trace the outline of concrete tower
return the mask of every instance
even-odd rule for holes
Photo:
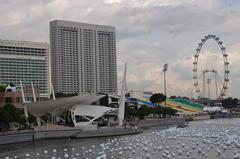
[[[116,60],[116,49],[115,28],[110,26],[97,25],[74,22],[68,21],[56,20],[50,22],[50,39],[51,59],[52,81],[54,88],[55,92],[73,93],[76,92],[99,92],[113,94],[117,94],[117,83]]]

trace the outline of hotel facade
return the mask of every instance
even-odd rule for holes
[[[5,84],[7,85],[12,84],[16,86],[20,86],[20,79],[22,82],[24,87],[30,87],[32,81],[34,86],[40,91],[40,97],[50,97],[50,83],[49,60],[49,44],[36,42],[21,41],[7,40],[0,40],[0,84]]]
[[[117,94],[117,80],[116,57],[116,47],[115,28],[110,26],[99,25],[74,22],[68,21],[56,20],[50,22],[50,39],[51,61],[52,82],[54,87],[55,92],[71,93],[80,92],[106,93],[111,94]]]

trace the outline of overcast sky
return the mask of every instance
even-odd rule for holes
[[[163,77],[162,68],[165,63],[169,63],[169,68],[167,74],[167,89],[168,95],[181,95],[190,96],[193,88],[192,72],[193,66],[193,58],[196,48],[202,37],[209,34],[216,34],[224,43],[230,64],[230,80],[227,96],[239,97],[240,79],[240,0],[0,0],[0,38],[3,39],[49,42],[49,21],[57,19],[115,26],[117,37],[117,51],[118,83],[122,78],[122,74],[124,63],[128,62],[127,79],[128,90],[143,90],[157,92],[163,92]],[[204,69],[216,69],[219,73],[220,83],[223,81],[221,72],[223,71],[223,59],[217,44],[209,40],[202,50],[199,60],[199,68]],[[209,78],[213,77],[209,73]]]

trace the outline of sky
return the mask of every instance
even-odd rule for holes
[[[49,22],[56,19],[115,26],[117,38],[117,54],[118,82],[120,86],[122,78],[124,63],[128,62],[127,79],[127,86],[128,90],[141,90],[157,92],[163,92],[163,66],[166,62],[169,67],[166,73],[167,85],[167,95],[188,96],[195,95],[193,88],[193,57],[198,44],[205,35],[212,34],[216,35],[222,40],[228,54],[229,68],[230,71],[228,89],[226,95],[233,97],[240,97],[240,70],[240,0],[33,0],[0,0],[0,39],[49,42]],[[218,71],[219,75],[219,85],[221,85],[223,78],[223,58],[217,44],[212,40],[208,40],[201,51],[198,65],[200,74],[202,69],[214,69]],[[213,84],[211,84],[211,96],[215,97]],[[214,79],[210,73],[208,78]]]

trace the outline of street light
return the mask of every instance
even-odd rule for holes
[[[164,70],[163,68],[164,76],[164,93],[167,99],[166,88],[166,79],[165,72],[166,72],[168,68],[168,64],[164,64]],[[165,108],[166,106],[166,98],[165,100]]]

